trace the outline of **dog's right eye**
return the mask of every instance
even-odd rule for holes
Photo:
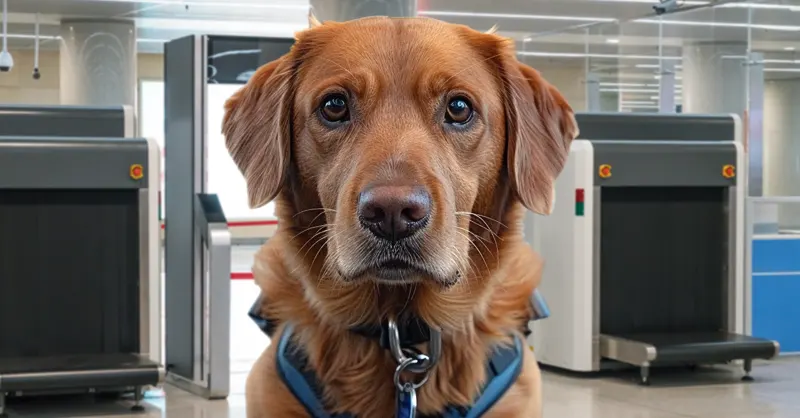
[[[347,99],[343,94],[332,94],[325,97],[323,100],[319,111],[322,118],[327,122],[338,123],[349,121],[349,111]]]

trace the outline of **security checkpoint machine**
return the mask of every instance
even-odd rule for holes
[[[556,183],[556,203],[551,216],[531,216],[530,241],[546,262],[540,290],[554,311],[548,320],[533,322],[532,344],[542,364],[585,373],[621,363],[641,368],[641,382],[648,385],[650,366],[715,364],[743,360],[747,380],[753,359],[771,359],[780,352],[777,342],[743,335],[745,328],[744,201],[746,194],[746,169],[739,118],[732,116],[660,115],[611,113],[607,114],[577,114],[580,136],[572,144],[566,166]]]
[[[157,187],[159,156],[157,144],[143,139],[127,138],[2,136],[0,140],[0,340],[0,413],[4,411],[6,395],[20,396],[55,393],[133,392],[139,409],[143,388],[163,382],[164,370],[157,357],[151,355],[151,325],[160,319],[151,317],[151,288],[159,286],[158,259]]]
[[[230,386],[231,237],[222,205],[218,196],[209,192],[209,172],[213,163],[212,153],[222,153],[224,158],[229,158],[218,128],[210,128],[215,121],[209,121],[209,84],[243,85],[260,65],[273,60],[289,51],[292,39],[279,39],[194,35],[169,41],[165,46],[165,286],[167,382],[210,400],[228,397]],[[212,104],[221,109],[224,102]],[[240,315],[246,316],[247,308],[243,308]]]
[[[32,106],[0,105],[0,276],[0,416],[6,410],[6,398],[67,393],[134,392],[138,407],[143,387],[162,383],[165,373],[161,363],[160,258],[158,248],[158,182],[160,167],[158,146],[152,141],[133,138],[133,112],[127,107]]]

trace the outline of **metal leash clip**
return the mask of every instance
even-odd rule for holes
[[[429,353],[425,354],[412,347],[402,347],[397,323],[394,318],[389,318],[388,322],[390,351],[398,364],[394,373],[394,384],[397,390],[396,418],[416,418],[417,400],[416,391],[426,383],[429,377],[431,369],[435,366],[441,355],[442,346],[441,331],[430,327]],[[421,379],[403,381],[403,372],[409,372],[417,375],[421,375]]]

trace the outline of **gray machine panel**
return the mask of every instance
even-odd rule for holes
[[[736,176],[728,178],[723,175],[723,170],[726,165],[736,166],[736,149],[734,143],[706,142],[696,142],[691,143],[671,141],[592,141],[595,152],[595,184],[602,187],[646,186],[654,187],[665,186],[736,186]],[[600,177],[600,167],[607,164],[611,166],[611,176],[607,178]]]
[[[148,142],[144,139],[37,137],[17,137],[0,137],[0,189],[139,189],[148,187],[147,169],[148,161]],[[132,178],[131,171],[134,165],[141,166],[142,179]]]
[[[196,68],[205,59],[199,45],[203,40],[194,35],[169,41],[165,46],[165,136],[165,196],[165,270],[166,274],[165,287],[165,306],[167,337],[165,341],[166,362],[170,367],[170,372],[189,379],[200,373],[193,345],[196,336],[193,326],[195,322],[195,308],[194,295],[196,291],[194,277],[199,266],[196,254],[199,250],[195,235],[194,204],[197,192],[202,192],[203,180],[196,174],[203,173],[202,142],[196,139],[202,134],[205,113],[203,109],[204,91],[202,79],[205,75]]]
[[[579,139],[602,140],[630,140],[639,141],[662,140],[695,142],[700,141],[733,141],[735,137],[735,130],[736,122],[733,116],[727,115],[654,114],[618,113],[576,113],[576,119],[580,128]]]
[[[0,135],[5,136],[69,136],[92,137],[123,137],[130,136],[126,129],[125,110],[123,106],[109,107],[53,106],[4,105],[0,107]]]

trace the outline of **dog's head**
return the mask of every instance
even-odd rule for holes
[[[368,18],[344,23],[325,23],[300,33],[291,52],[259,69],[245,87],[229,100],[223,129],[231,155],[246,178],[250,205],[257,208],[278,197],[280,220],[302,237],[309,264],[324,259],[320,273],[340,282],[394,284],[423,283],[446,289],[480,269],[489,268],[497,250],[495,236],[502,233],[504,217],[519,202],[535,212],[548,214],[553,204],[554,180],[562,168],[577,130],[572,110],[561,95],[534,70],[516,60],[512,40],[431,19]]]

